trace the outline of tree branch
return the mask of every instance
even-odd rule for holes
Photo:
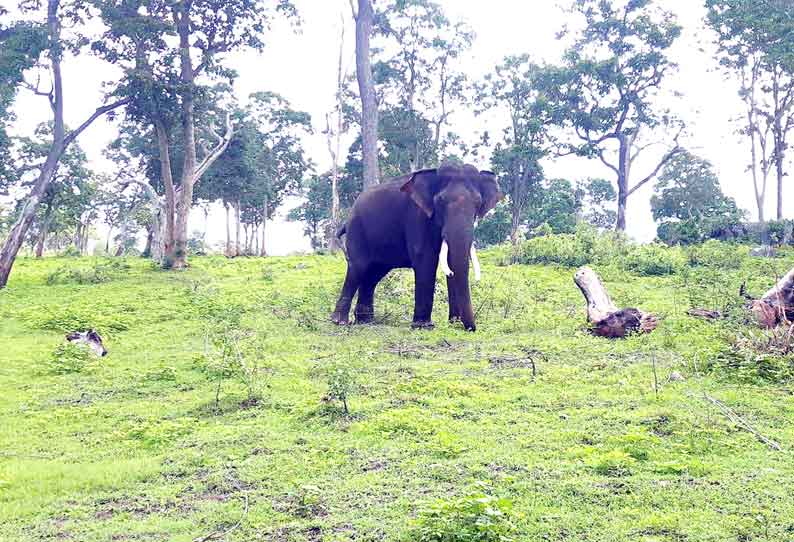
[[[195,179],[199,179],[206,171],[220,156],[227,148],[234,134],[231,114],[227,112],[226,117],[226,132],[222,138],[217,135],[214,131],[210,129],[211,133],[220,139],[218,143],[202,161],[196,169]]]
[[[77,128],[65,136],[63,144],[64,149],[75,139],[79,136],[82,131],[83,131],[100,116],[126,104],[130,102],[132,98],[125,98],[98,108],[97,108],[95,112]]]

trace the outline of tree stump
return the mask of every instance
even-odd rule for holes
[[[584,296],[587,304],[587,318],[590,325],[590,331],[595,335],[610,338],[623,338],[632,333],[647,333],[653,331],[657,326],[658,322],[655,316],[635,308],[618,309],[612,301],[597,274],[590,267],[582,267],[574,274],[574,281]]]

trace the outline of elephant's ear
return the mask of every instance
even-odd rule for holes
[[[477,213],[481,219],[504,197],[500,190],[494,173],[489,171],[481,171],[479,184],[483,202]]]
[[[413,172],[409,179],[400,189],[403,192],[408,194],[414,202],[429,218],[432,217],[434,208],[433,201],[436,191],[435,189],[438,182],[437,169],[426,169]]]

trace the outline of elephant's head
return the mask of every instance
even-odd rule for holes
[[[475,325],[468,280],[469,262],[472,247],[475,220],[482,217],[495,206],[502,197],[494,174],[488,171],[480,171],[469,165],[462,166],[445,164],[437,169],[422,170],[412,174],[401,190],[409,195],[415,204],[440,228],[442,239],[442,256],[450,272],[450,295],[451,313],[460,318],[466,329],[474,331]]]

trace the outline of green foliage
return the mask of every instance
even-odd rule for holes
[[[47,275],[46,280],[46,285],[65,284],[77,284],[81,285],[94,284],[99,284],[113,280],[120,273],[127,271],[130,266],[123,259],[114,259],[97,263],[88,268],[80,267],[76,267],[73,265],[63,265]]]
[[[607,180],[598,178],[591,178],[586,181],[579,184],[578,190],[584,193],[583,207],[587,210],[583,218],[591,225],[599,229],[605,230],[614,228],[617,219],[616,206],[617,194],[611,182]]]
[[[358,386],[356,373],[350,365],[346,363],[336,363],[326,369],[327,398],[332,401],[338,401],[342,403],[345,414],[349,414],[348,400],[355,392]]]
[[[684,256],[678,251],[670,250],[665,246],[658,244],[649,244],[632,247],[621,263],[624,269],[639,275],[650,276],[668,275],[675,274],[681,270],[685,264]]]
[[[516,531],[512,500],[505,498],[499,498],[491,495],[491,489],[485,484],[478,484],[476,488],[463,496],[442,499],[420,508],[417,521],[411,539],[421,542],[511,542]]]
[[[78,373],[86,369],[93,360],[94,356],[87,346],[67,341],[57,346],[53,352],[48,362],[48,366],[51,372],[55,374],[61,374]]]
[[[751,513],[767,516],[768,540],[786,540],[794,506],[789,494],[794,477],[787,454],[774,453],[702,398],[704,391],[726,404],[762,434],[786,446],[794,441],[785,358],[777,349],[756,375],[754,358],[732,360],[736,331],[753,329],[735,319],[708,321],[688,317],[689,294],[711,281],[713,295],[736,294],[743,280],[756,296],[794,265],[794,252],[784,248],[777,259],[742,258],[738,268],[719,267],[722,255],[685,266],[677,276],[638,276],[608,262],[596,265],[615,303],[663,315],[656,332],[610,342],[586,334],[583,300],[572,281],[571,269],[550,265],[498,265],[508,247],[481,251],[482,282],[472,284],[478,327],[475,336],[448,322],[443,275],[439,275],[433,330],[410,330],[414,280],[410,271],[395,271],[376,293],[377,325],[338,327],[327,321],[345,270],[344,258],[312,255],[266,259],[198,257],[180,274],[164,273],[138,258],[127,259],[130,269],[109,282],[93,285],[45,284],[46,275],[60,266],[89,267],[97,262],[88,259],[20,258],[8,288],[0,292],[0,419],[2,536],[21,542],[54,539],[67,531],[73,540],[100,542],[120,536],[194,541],[242,518],[246,498],[253,499],[241,527],[227,537],[329,537],[396,540],[419,540],[419,512],[439,500],[451,506],[474,480],[488,480],[492,490],[478,490],[488,498],[509,497],[513,507],[501,511],[516,528],[505,535],[513,540],[734,540],[740,532],[765,540]],[[268,398],[245,410],[246,385],[235,377],[224,378],[219,411],[211,408],[216,385],[197,363],[209,321],[225,320],[223,306],[231,306],[233,328],[251,333],[240,341],[246,360],[260,360]],[[57,328],[75,322],[94,328],[122,322],[126,329],[111,334],[110,356],[70,375],[49,374],[47,361],[64,336]],[[355,371],[359,389],[352,397],[352,416],[342,416],[342,405],[317,409],[328,388],[324,367],[343,360]],[[582,230],[579,241],[591,254],[617,254],[616,263],[632,248]],[[456,512],[436,521],[453,540],[471,524]],[[313,327],[298,324],[297,307],[313,317]],[[57,316],[70,320],[44,330],[40,324]],[[681,502],[691,505],[682,520]],[[670,248],[688,257],[690,249]],[[260,514],[254,502],[268,504]],[[668,378],[674,370],[685,380]]]
[[[735,269],[739,267],[744,259],[749,255],[748,247],[736,244],[720,242],[715,240],[709,240],[704,243],[690,246],[686,250],[689,265],[731,269]]]
[[[655,186],[655,192],[651,199],[651,206],[654,218],[659,224],[657,236],[663,241],[669,244],[688,244],[699,243],[719,232],[740,225],[745,213],[738,208],[735,201],[722,193],[718,180],[711,163],[688,152],[682,152],[673,157],[665,166]]]
[[[508,205],[504,202],[500,202],[494,209],[494,210],[478,223],[475,230],[475,239],[479,247],[486,247],[499,244],[504,242],[509,238],[511,230],[511,217],[509,212]]]

